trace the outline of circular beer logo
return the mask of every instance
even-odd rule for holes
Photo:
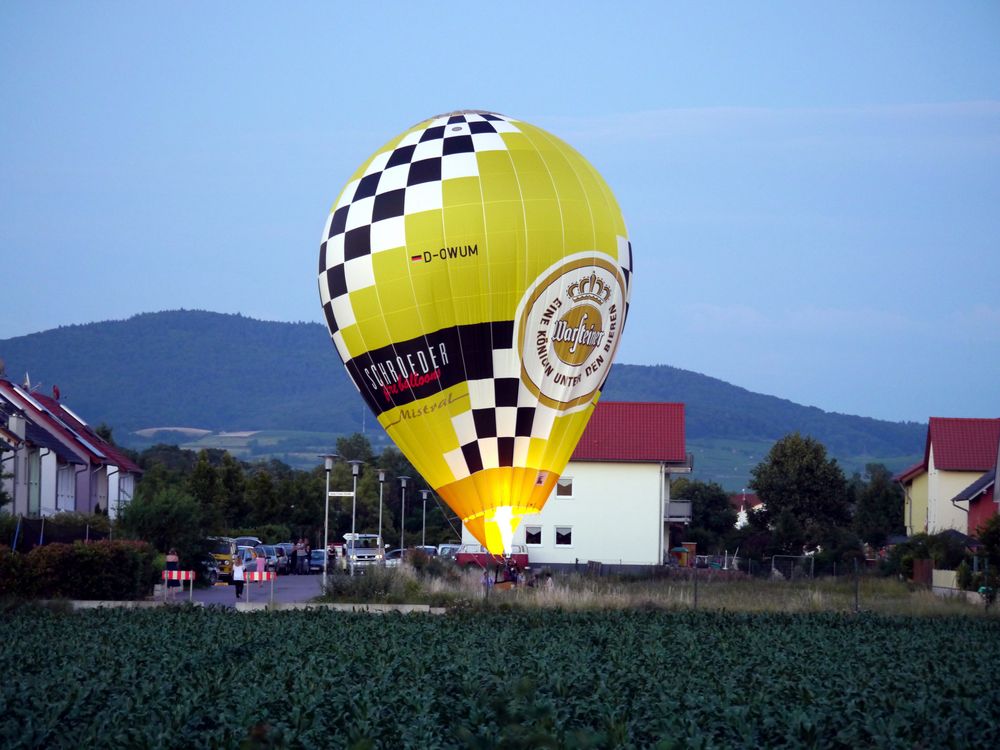
[[[624,316],[625,286],[620,269],[610,258],[589,256],[570,260],[545,272],[527,291],[518,309],[517,327],[521,358],[521,378],[525,386],[546,405],[563,410],[589,402],[606,377],[619,342]]]

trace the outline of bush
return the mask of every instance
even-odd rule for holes
[[[8,547],[12,546],[18,523],[18,517],[6,512],[0,511],[0,544]]]
[[[125,541],[100,541],[91,543],[77,542],[70,544],[56,543],[35,548],[25,555],[0,551],[0,593],[26,597],[113,600],[129,600],[140,599],[150,594],[156,581],[155,550],[146,543]]]
[[[351,576],[342,574],[329,576],[325,594],[335,601],[367,603],[386,603],[393,604],[416,603],[424,601],[427,597],[422,585],[413,572],[405,567],[394,568],[366,567],[362,575]]]
[[[16,595],[22,584],[24,556],[18,554],[6,546],[0,546],[0,597]]]
[[[65,511],[56,514],[46,519],[47,523],[69,528],[84,530],[89,527],[91,531],[106,535],[110,533],[111,525],[108,515],[100,514],[93,514]]]

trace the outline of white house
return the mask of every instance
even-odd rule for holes
[[[114,447],[103,440],[82,420],[57,399],[42,395],[0,378],[0,419],[11,438],[0,445],[0,482],[13,499],[13,505],[5,510],[16,515],[31,517],[48,516],[62,511],[93,512],[99,508],[112,516],[131,499],[141,468]]]
[[[669,523],[690,520],[690,506],[670,502],[670,483],[672,474],[690,472],[690,461],[685,449],[683,403],[599,402],[557,486],[540,513],[524,516],[512,542],[527,547],[531,566],[569,567],[594,562],[615,566],[634,567],[662,564],[669,543]],[[478,544],[472,535],[463,529],[463,544]]]

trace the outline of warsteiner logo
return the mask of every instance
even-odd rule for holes
[[[619,341],[626,291],[621,271],[611,258],[590,256],[569,260],[545,273],[530,287],[518,309],[517,320],[522,363],[521,377],[526,387],[547,405],[561,409],[567,409],[589,402],[606,376]]]

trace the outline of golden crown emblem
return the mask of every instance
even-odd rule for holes
[[[567,287],[567,293],[576,303],[585,300],[590,300],[602,305],[609,300],[611,293],[611,288],[607,284],[593,272],[588,276],[584,276],[579,280],[574,282]]]

